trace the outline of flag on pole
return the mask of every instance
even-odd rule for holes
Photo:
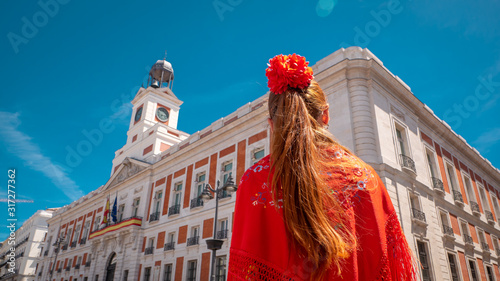
[[[110,207],[109,200],[109,195],[106,201],[106,205],[105,210],[103,215],[103,219],[101,224],[107,224],[108,222],[109,211]]]
[[[117,197],[116,195],[112,209],[111,214],[112,221],[116,223],[117,221]]]

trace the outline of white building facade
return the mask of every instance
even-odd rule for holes
[[[267,124],[267,95],[245,105],[201,131],[189,135],[177,129],[181,101],[172,92],[173,69],[167,61],[158,61],[152,69],[150,86],[140,89],[132,102],[133,110],[126,144],[116,152],[110,179],[105,185],[56,212],[50,222],[43,259],[39,262],[37,280],[210,280],[212,252],[207,248],[206,240],[215,237],[225,241],[216,257],[215,280],[225,280],[232,231],[235,194],[222,193],[219,200],[218,219],[214,220],[215,198],[205,203],[198,198],[207,183],[216,188],[218,181],[223,182],[231,175],[237,183],[246,169],[269,152],[269,130]],[[407,85],[383,66],[382,62],[366,49],[352,47],[339,50],[316,63],[313,67],[316,79],[327,95],[330,106],[331,122],[329,128],[338,140],[375,168],[386,185],[410,245],[423,265],[421,273],[423,280],[500,280],[499,263],[500,172],[456,134],[425,105],[416,98]],[[111,210],[116,197],[117,220],[102,224],[108,198]],[[52,246],[59,237],[61,243]],[[154,74],[159,68],[161,75]]]
[[[30,281],[35,280],[36,267],[41,259],[41,250],[45,245],[45,237],[48,229],[47,220],[51,218],[53,213],[57,209],[49,209],[38,211],[27,220],[15,232],[15,236],[11,239],[6,239],[2,244],[0,251],[0,280],[7,280]],[[15,269],[13,273],[10,269],[11,253],[11,247],[15,248]]]

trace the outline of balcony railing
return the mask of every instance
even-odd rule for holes
[[[77,244],[77,241],[73,241],[70,246],[71,248],[75,248]]]
[[[168,242],[170,243],[166,243],[164,246],[164,251],[168,251],[176,249],[175,248],[175,242]]]
[[[174,205],[170,207],[169,206],[168,216],[175,215],[180,213],[180,204],[176,204],[178,205]]]
[[[151,222],[158,221],[160,216],[160,212],[155,212],[151,214],[150,215],[149,222]]]
[[[492,212],[491,212],[487,210],[486,209],[485,214],[487,219],[489,223],[493,223],[495,222]]]
[[[70,271],[70,266],[67,266],[65,270],[68,271]]]
[[[412,214],[413,218],[425,223],[426,222],[425,213],[424,213],[421,211],[417,209],[413,208],[412,209]]]
[[[195,198],[191,200],[191,206],[190,204],[191,209],[198,207],[202,207],[204,205],[204,201],[200,198]]]
[[[463,204],[464,203],[463,198],[461,192],[457,191],[453,191],[454,200],[457,204],[457,202],[461,204]]]
[[[195,237],[191,237],[187,239],[187,246],[198,245],[199,243],[199,236],[193,236]]]
[[[61,273],[62,272],[62,268],[60,268],[56,270],[58,271],[56,272]]]
[[[142,217],[138,216],[131,216],[133,217],[129,217],[116,222],[110,221],[109,222],[105,224],[105,226],[101,228],[97,228],[92,231],[89,235],[89,239],[91,239],[94,237],[96,232],[100,232],[104,230],[106,230],[105,233],[110,232],[115,230],[117,229],[113,228],[107,230],[106,229],[111,226],[117,225],[122,223],[126,221],[135,219],[138,222],[131,225],[138,226],[140,226],[142,223]],[[98,234],[98,235],[102,235],[103,233]]]
[[[90,267],[91,263],[91,261],[87,261],[85,264],[85,267]]]
[[[488,251],[489,253],[490,249],[488,243],[484,242],[481,242],[481,247],[483,251]]]
[[[62,246],[62,250],[67,250],[68,248],[68,244],[65,244]]]
[[[479,206],[477,202],[471,201],[469,202],[473,213],[476,215],[478,215],[479,214],[480,216],[480,211]]]
[[[42,274],[41,270],[38,274],[38,276],[41,276]]]
[[[445,235],[454,236],[453,228],[449,226],[445,225],[441,226],[443,227],[443,232]]]
[[[226,239],[228,235],[228,230],[226,229],[227,230],[222,230],[218,231],[216,236],[218,240],[219,239]]]
[[[75,266],[75,269],[80,269],[80,265],[78,262]]]
[[[48,254],[49,250],[45,250],[44,252],[44,256],[48,256]]]
[[[445,192],[444,188],[443,183],[439,178],[432,177],[431,179],[432,179],[433,188],[438,191],[443,193]]]
[[[416,174],[415,161],[414,163],[413,159],[403,154],[400,154],[401,161],[401,165],[402,167],[410,170],[414,173]]]
[[[87,238],[82,238],[80,241],[80,245],[85,245],[86,243]]]
[[[470,245],[474,245],[474,243],[472,237],[466,234],[463,234],[463,239],[465,243],[466,244]]]
[[[154,250],[154,246],[153,246],[146,248],[144,253],[145,255],[149,255],[153,254]]]

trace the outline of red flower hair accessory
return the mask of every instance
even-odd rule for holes
[[[273,94],[283,94],[289,87],[303,89],[309,86],[313,77],[313,72],[311,67],[308,67],[309,62],[305,61],[305,57],[296,54],[288,55],[284,55],[280,54],[270,59],[266,71],[266,75],[268,79],[268,86]]]

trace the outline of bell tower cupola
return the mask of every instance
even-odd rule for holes
[[[167,61],[165,56],[164,60],[159,60],[150,68],[147,88],[141,87],[132,101],[132,114],[127,135],[127,141],[125,145],[115,153],[115,157],[113,161],[112,175],[127,156],[128,157],[147,162],[153,163],[159,160],[159,155],[173,145],[178,143],[187,138],[189,135],[177,129],[180,107],[183,102],[179,100],[172,90],[174,77],[174,71],[171,63]]]

